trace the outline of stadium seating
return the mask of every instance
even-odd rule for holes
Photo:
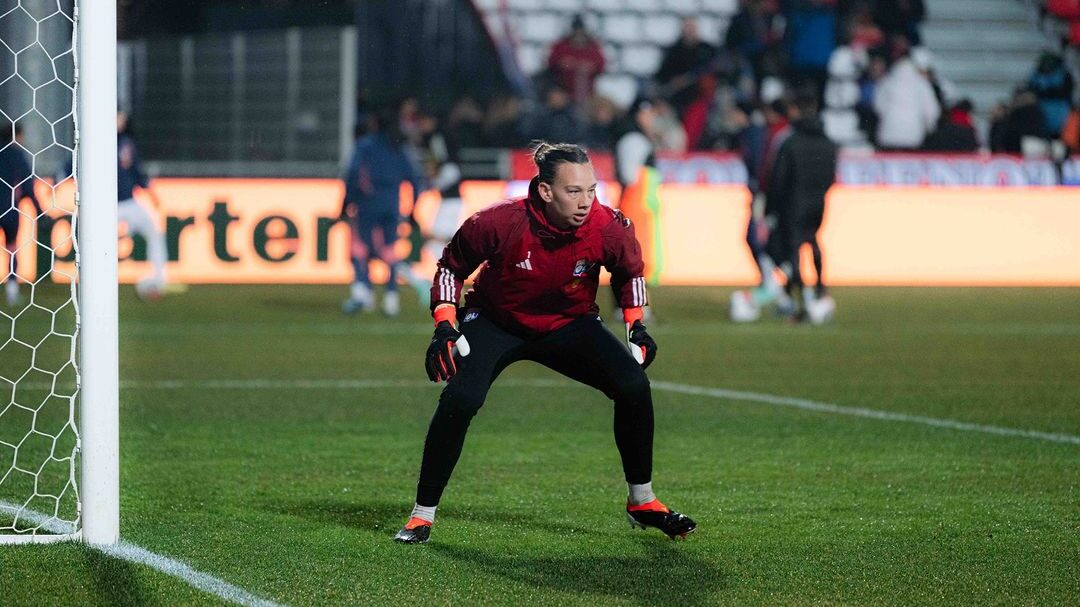
[[[589,32],[603,42],[607,67],[604,74],[597,82],[598,91],[625,108],[636,95],[638,78],[652,75],[659,66],[664,48],[675,42],[680,35],[681,19],[685,16],[697,17],[701,38],[714,44],[721,43],[730,20],[739,9],[739,0],[507,0],[505,14],[516,41],[518,64],[527,76],[534,76],[544,69],[551,46],[568,31],[571,17],[583,13]],[[492,31],[501,31],[500,0],[474,0]]]

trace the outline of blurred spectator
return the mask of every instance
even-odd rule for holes
[[[827,64],[836,45],[836,21],[835,0],[785,0],[785,9],[784,14],[787,19],[786,45],[790,60],[790,72],[793,86],[801,89],[811,82],[815,87],[820,99],[827,77]]]
[[[484,113],[478,102],[471,96],[466,95],[457,100],[451,109],[447,121],[447,137],[449,145],[456,150],[463,148],[480,147],[484,144],[483,126],[484,118]]]
[[[725,40],[725,47],[750,63],[756,82],[767,76],[783,74],[786,62],[779,48],[779,40],[782,29],[776,0],[740,0],[740,9],[729,25]]]
[[[695,150],[707,149],[712,146],[706,137],[710,116],[716,103],[717,79],[710,75],[702,78],[699,84],[698,95],[685,110],[683,118],[683,124],[686,136],[688,149]]]
[[[933,88],[935,96],[940,107],[945,108],[954,105],[958,100],[959,93],[955,84],[946,78],[938,74],[935,68],[935,61],[932,53],[924,47],[913,47],[910,52],[910,57],[913,63],[927,79]]]
[[[685,18],[682,23],[682,32],[680,38],[671,46],[665,50],[661,65],[655,77],[656,81],[660,84],[663,95],[670,99],[680,114],[693,100],[697,94],[697,83],[702,74],[708,71],[717,54],[717,49],[700,38],[697,22],[694,18]]]
[[[886,39],[884,32],[873,19],[873,13],[869,2],[861,1],[854,4],[847,25],[848,45],[857,53],[869,52],[883,46]]]
[[[508,94],[494,99],[489,106],[484,123],[484,135],[487,145],[495,147],[513,147],[520,146],[525,138],[521,135],[521,100]]]
[[[526,130],[529,139],[552,142],[581,144],[583,140],[583,125],[579,119],[568,92],[558,85],[553,85],[545,93],[545,98],[543,107],[533,114]]]
[[[919,24],[927,17],[923,0],[876,0],[873,16],[876,23],[880,25],[887,35],[901,34],[913,45],[921,44],[921,35],[919,31]]]
[[[1044,116],[1036,95],[1029,90],[1021,88],[1016,91],[1008,107],[1000,107],[994,112],[991,130],[991,151],[1015,154],[1022,154],[1022,142],[1026,137],[1044,138],[1046,133]]]
[[[548,60],[548,68],[554,81],[569,93],[574,104],[582,105],[591,96],[596,77],[604,71],[605,59],[600,43],[587,32],[582,15],[578,15],[573,18],[570,32],[552,47]]]
[[[616,177],[624,188],[638,180],[641,169],[655,164],[655,153],[654,149],[656,112],[653,101],[645,98],[637,98],[628,113],[630,124],[626,131],[619,139],[616,145]]]
[[[1070,110],[1074,85],[1074,81],[1061,56],[1053,53],[1043,53],[1038,62],[1037,67],[1028,82],[1028,89],[1037,96],[1044,116],[1046,134],[1054,136],[1060,133]]]
[[[940,117],[937,129],[926,138],[923,149],[927,151],[938,152],[965,152],[970,153],[978,150],[978,142],[971,115],[973,107],[969,100],[963,100]]]
[[[888,64],[886,59],[882,54],[870,54],[868,65],[859,81],[860,95],[859,101],[856,106],[856,110],[859,115],[859,128],[868,135],[872,141],[876,143],[877,127],[879,122],[874,102],[877,90],[881,82],[888,73]]]
[[[883,148],[895,150],[912,150],[920,148],[928,134],[936,127],[941,110],[933,89],[927,77],[908,56],[895,63],[881,82],[875,93],[874,105],[879,121],[877,131],[877,144]]]
[[[655,115],[654,127],[656,150],[665,152],[684,153],[687,149],[687,136],[676,109],[664,99],[657,99],[654,105]]]
[[[1066,120],[1061,133],[1061,139],[1069,151],[1073,154],[1080,154],[1080,105],[1075,105],[1071,110]]]
[[[586,129],[585,144],[589,150],[610,151],[614,148],[616,137],[616,123],[619,113],[615,103],[606,97],[594,96],[588,104],[588,116],[589,122]]]

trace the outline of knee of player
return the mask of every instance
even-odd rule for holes
[[[648,402],[651,389],[649,379],[643,370],[638,368],[632,373],[628,374],[619,381],[615,389],[615,399],[617,402],[622,401],[633,403],[639,403]]]
[[[472,390],[465,386],[458,384],[449,384],[443,391],[440,398],[440,407],[444,407],[450,412],[463,414],[471,417],[480,409],[484,402],[484,395],[478,391]]]

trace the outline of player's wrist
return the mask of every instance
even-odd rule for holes
[[[442,322],[447,322],[452,326],[456,326],[457,322],[456,313],[456,305],[448,303],[437,305],[433,312],[434,323],[436,327]]]
[[[643,309],[640,307],[632,307],[630,308],[623,308],[623,316],[624,322],[628,325],[633,325],[634,321],[641,321],[644,317]]]

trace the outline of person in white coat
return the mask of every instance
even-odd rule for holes
[[[933,132],[942,111],[931,83],[926,75],[908,55],[895,62],[875,91],[874,108],[879,117],[877,132],[877,143],[880,148],[888,150],[915,150],[919,148],[928,134]]]

